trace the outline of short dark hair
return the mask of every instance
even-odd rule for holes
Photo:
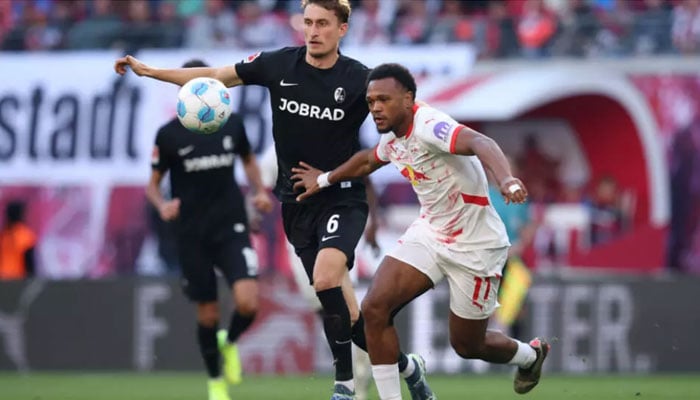
[[[409,70],[405,67],[396,63],[385,63],[374,68],[369,74],[367,80],[368,85],[370,81],[388,78],[393,78],[407,90],[413,94],[413,98],[415,99],[417,90],[415,80]]]
[[[191,68],[204,67],[208,67],[210,66],[203,61],[204,60],[198,59],[191,59],[183,64],[181,68]]]
[[[301,0],[301,8],[305,9],[307,5],[314,4],[319,6],[327,10],[333,11],[341,23],[348,23],[351,12],[351,6],[349,0]]]

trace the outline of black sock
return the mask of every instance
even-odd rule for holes
[[[407,368],[409,360],[405,354],[401,352],[399,356],[398,363],[399,371],[401,372],[405,370]]]
[[[255,314],[248,316],[241,315],[238,311],[234,311],[231,318],[228,331],[228,341],[231,343],[235,343],[243,332],[247,330],[255,319]]]
[[[360,312],[358,319],[352,327],[352,340],[358,347],[366,352],[367,348],[366,339],[364,329],[364,318]]]
[[[323,307],[323,321],[325,334],[334,358],[334,362],[336,370],[335,379],[338,381],[345,381],[353,379],[351,339],[352,335],[349,311],[343,295],[341,287],[330,288],[316,293]]]
[[[218,378],[221,374],[220,356],[217,342],[217,326],[208,327],[198,324],[197,334],[200,351],[206,367],[208,374],[211,378]]]

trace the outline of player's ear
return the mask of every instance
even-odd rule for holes
[[[340,36],[341,38],[345,36],[347,32],[348,28],[348,23],[341,23],[339,28],[340,30]]]
[[[403,103],[404,107],[408,109],[412,109],[414,104],[413,93],[407,90],[404,94],[403,99]]]

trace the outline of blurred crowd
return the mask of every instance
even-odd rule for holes
[[[581,57],[647,54],[700,54],[700,0],[354,0],[351,27],[344,43],[348,45],[470,43],[482,58],[570,56]],[[14,51],[63,50],[119,48],[124,49],[189,47],[258,49],[303,43],[301,14],[298,0],[0,0],[0,42],[2,50]]]

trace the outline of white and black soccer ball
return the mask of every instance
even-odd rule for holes
[[[195,78],[186,83],[179,91],[178,95],[177,112],[178,118],[182,125],[191,131],[203,134],[210,134],[219,130],[227,121],[232,112],[230,93],[223,83],[218,80],[211,78]]]

